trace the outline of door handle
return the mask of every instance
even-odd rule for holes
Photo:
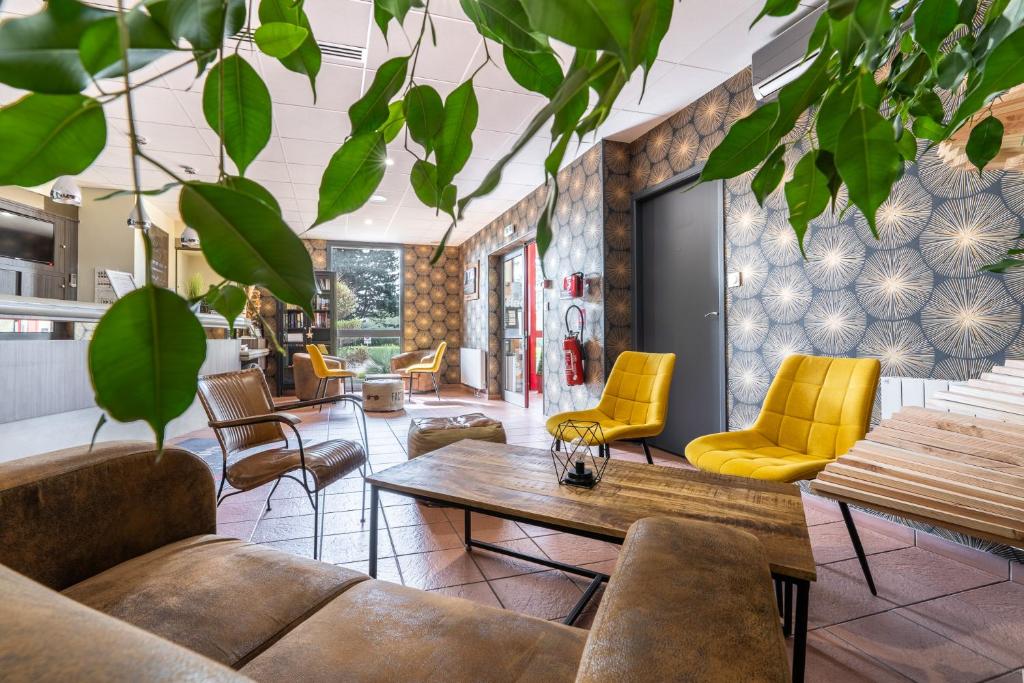
[[[704,315],[704,318],[713,318],[718,317],[719,314],[718,311],[710,311]]]

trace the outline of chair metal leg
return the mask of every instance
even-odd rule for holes
[[[408,399],[411,403],[412,397],[413,381],[414,375],[410,372],[408,375],[408,380],[409,384],[408,391]]]
[[[271,511],[271,499],[273,495],[281,481],[281,476],[275,482],[270,492],[267,497],[266,502],[266,506],[265,511]]]
[[[646,439],[641,439],[641,441],[648,464],[653,464],[653,461],[649,446]]]
[[[361,523],[365,522],[366,498],[366,488],[367,484],[366,479],[366,465],[359,467],[361,475],[363,479],[362,492],[361,515]]]
[[[323,558],[323,546],[326,529],[326,511],[327,493],[325,488],[322,493],[322,499],[320,515],[321,515],[320,528],[319,553],[320,557]]]
[[[439,389],[436,379],[436,373],[430,373],[435,393],[436,398],[438,401],[440,400]]]
[[[877,595],[876,589],[868,562],[852,516],[846,503],[839,502],[840,509],[864,576],[872,595]]]
[[[319,559],[319,546],[318,542],[319,520],[318,508],[319,498],[319,492],[314,492],[312,497],[314,530],[313,537],[313,559]]]

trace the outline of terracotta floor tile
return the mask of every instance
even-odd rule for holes
[[[480,541],[491,542],[505,541],[526,538],[526,534],[517,523],[510,521],[473,512],[471,521],[473,538]],[[448,516],[460,537],[464,537],[464,513],[460,510],[453,515],[449,509]]]
[[[311,537],[313,532],[313,514],[299,516],[275,518],[265,518],[259,522],[252,540],[257,543]],[[329,512],[324,515],[324,530],[326,535],[349,533],[361,531],[368,531],[370,520],[360,521],[361,514],[359,510],[343,512]]]
[[[1010,672],[989,680],[985,683],[1024,683],[1024,669]]]
[[[898,613],[952,640],[1008,667],[1018,668],[1024,665],[1024,585],[1006,581],[1001,583],[939,598],[900,609]]]
[[[225,522],[218,520],[217,529],[217,534],[248,541],[252,533],[255,522],[254,520],[235,522]]]
[[[446,521],[413,526],[399,527],[390,530],[393,545],[397,555],[403,555],[458,548],[462,548],[463,543],[450,523]]]
[[[997,555],[963,545],[923,531],[917,531],[915,545],[921,548],[994,575],[1005,579],[1009,578],[1011,567],[1009,561]]]
[[[323,561],[339,564],[367,560],[369,552],[368,545],[369,531],[355,533],[330,535],[323,538]],[[312,537],[306,538],[269,542],[265,544],[291,553],[312,558]],[[386,530],[380,530],[378,537],[378,557],[393,556],[393,550],[387,536]]]
[[[833,501],[808,493],[803,493],[802,497],[804,505],[805,515],[808,526],[813,526],[821,524],[831,523],[844,520],[837,504]]]
[[[556,535],[536,537],[534,540],[551,559],[561,562],[576,565],[614,559],[618,556],[618,546],[606,542],[568,534],[558,534]]]
[[[840,521],[810,526],[808,530],[816,564],[825,564],[857,557],[845,523]],[[858,533],[866,554],[870,555],[876,553],[910,547],[913,543],[906,543],[868,529],[858,528]]]
[[[1005,667],[954,642],[894,612],[886,612],[836,626],[828,627],[828,631],[891,668],[916,681],[980,681],[1005,672]]]
[[[472,557],[483,574],[489,580],[524,574],[546,571],[547,567],[508,556],[478,548],[474,548],[471,552]],[[495,542],[495,544],[525,554],[543,557],[544,554],[532,539],[518,539],[509,541]]]
[[[485,582],[467,584],[440,588],[430,591],[453,597],[467,599],[477,603],[491,607],[501,608],[501,604],[498,600],[490,586]]]
[[[806,662],[806,680],[812,682],[833,683],[907,683],[910,679],[883,664],[826,629],[819,629],[810,632],[808,636]],[[786,639],[787,653],[792,663],[793,638]]]
[[[423,589],[432,589],[483,581],[484,577],[470,556],[461,548],[401,556],[398,559],[405,585]]]
[[[817,581],[811,583],[809,603],[809,628],[816,628],[847,621],[891,609],[896,605],[887,600],[871,595],[865,583],[858,564],[855,559],[852,564],[847,561],[818,567]]]
[[[396,558],[392,557],[383,557],[378,559],[377,575],[377,579],[402,585],[402,581]],[[368,560],[365,559],[360,561],[347,563],[342,563],[339,565],[364,573],[368,573]]]
[[[446,517],[442,508],[430,507],[422,504],[414,503],[410,505],[389,507],[384,510],[384,516],[390,528],[394,528],[446,521]]]
[[[490,584],[505,608],[547,620],[561,618],[568,614],[582,594],[579,588],[560,571],[551,570],[539,573],[494,580]]]
[[[869,563],[879,596],[900,605],[905,605],[930,599],[997,582],[1000,578],[939,555],[915,547],[902,549],[870,556]],[[851,574],[860,571],[857,560],[848,560],[830,565]]]
[[[520,522],[518,524],[527,536],[533,538],[560,533],[549,529]]]

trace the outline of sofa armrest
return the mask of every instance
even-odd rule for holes
[[[433,357],[433,351],[427,350],[416,350],[394,355],[390,362],[390,367],[393,372],[402,370],[411,365],[417,364],[424,361],[425,359]]]
[[[58,591],[120,563],[173,542],[196,535],[216,533],[216,505],[214,479],[208,465],[189,451],[168,447],[159,455],[150,442],[116,442],[99,444],[90,452],[86,446],[0,463],[0,563]]]
[[[738,681],[788,681],[787,658],[767,559],[760,543],[749,533],[718,524],[662,517],[641,519],[632,525],[592,626],[577,675],[577,683],[608,683],[639,680]]]

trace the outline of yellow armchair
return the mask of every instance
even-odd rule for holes
[[[612,369],[598,405],[592,409],[559,413],[549,418],[545,424],[550,434],[556,437],[558,425],[567,420],[591,421],[600,424],[604,440],[598,444],[606,455],[611,442],[622,440],[640,440],[649,464],[653,462],[646,439],[659,435],[664,429],[672,377],[676,356],[671,353],[660,354],[626,351],[619,355]]]
[[[329,381],[333,379],[341,380],[343,391],[346,379],[350,385],[350,390],[354,390],[354,379],[356,375],[353,371],[342,368],[328,368],[325,357],[320,348],[321,345],[307,344],[306,349],[309,356],[313,371],[319,381],[315,398],[325,397]]]
[[[880,362],[876,359],[854,359],[791,355],[785,359],[767,394],[760,415],[751,429],[708,435],[693,440],[685,447],[685,454],[690,463],[701,470],[768,480],[790,482],[811,478],[866,435],[880,374]]]
[[[447,347],[447,342],[441,341],[430,360],[418,363],[412,364],[398,370],[398,373],[408,378],[409,386],[409,400],[411,400],[413,387],[414,378],[416,374],[425,374],[430,376],[437,399],[439,399],[439,389],[436,378],[436,374],[440,371],[442,363]]]

